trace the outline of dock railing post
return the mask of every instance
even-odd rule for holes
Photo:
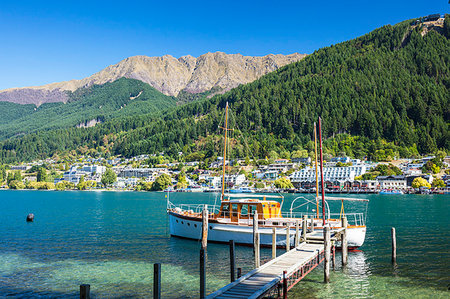
[[[260,266],[260,243],[258,227],[258,214],[256,210],[253,216],[253,238],[254,252],[255,264],[255,268],[259,268]]]
[[[324,227],[323,236],[324,234],[324,251],[325,249],[324,258],[324,282],[329,284],[330,280],[330,265],[331,247],[330,228],[329,224],[328,225]]]
[[[237,278],[239,279],[242,275],[242,268],[237,268]]]
[[[395,264],[396,264],[396,231],[394,227],[391,228],[392,245],[392,263]]]
[[[283,299],[287,299],[287,293],[288,289],[287,280],[287,271],[285,271],[287,270],[283,271]]]
[[[286,225],[286,252],[290,251],[290,227],[288,222]]]
[[[234,282],[235,280],[235,244],[234,240],[230,240],[229,242],[230,250],[230,278],[231,282]]]
[[[202,238],[201,247],[204,249],[206,249],[207,245],[208,227],[208,212],[207,205],[205,205],[203,210],[202,213]]]
[[[336,250],[334,242],[333,241],[332,248],[332,262],[333,272],[335,269],[335,263],[336,265],[335,260],[335,252]]]
[[[341,221],[342,221],[342,226],[344,229],[341,235],[341,239],[342,255],[342,265],[343,267],[347,265],[348,259],[348,248],[347,231],[348,221],[347,223],[347,218],[344,216]]]
[[[160,299],[161,297],[161,264],[159,263],[155,263],[154,266],[153,286],[153,298],[156,299]]]
[[[299,234],[299,220],[296,220],[296,226],[295,241],[295,247],[297,248],[299,245],[299,240],[300,242],[299,237],[300,237]]]
[[[272,259],[275,259],[276,258],[276,254],[277,244],[275,243],[277,243],[276,239],[277,241],[276,233],[276,229],[274,226],[272,229]]]
[[[305,215],[303,216],[302,231],[302,238],[303,242],[306,242],[307,225],[307,215]]]
[[[314,232],[314,217],[312,216],[310,223],[311,221],[311,232]]]
[[[90,299],[90,285],[88,284],[84,284],[80,285],[80,299]]]
[[[200,250],[200,299],[204,299],[206,296],[206,272],[205,254],[205,250],[206,249],[202,248]]]

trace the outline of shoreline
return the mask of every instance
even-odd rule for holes
[[[68,189],[64,190],[50,189],[18,189],[0,188],[0,191],[40,191],[47,192],[51,191],[60,192],[116,192],[130,192],[153,193],[166,193],[168,192],[162,191],[129,190],[119,189],[94,189],[84,190]],[[383,195],[394,195],[398,196],[407,195],[448,195],[450,194],[448,190],[444,191],[434,191],[427,193],[413,192],[409,192],[402,194],[381,194],[378,192],[369,192],[365,191],[357,192],[359,191],[349,192],[344,191],[340,192],[325,192],[325,195]],[[258,191],[253,193],[260,194],[271,194],[275,193],[288,194],[315,194],[315,192],[297,192],[287,192],[271,190],[266,191]],[[196,192],[176,191],[172,191],[168,193],[220,193],[221,192]],[[239,193],[244,195],[248,193],[246,193]]]

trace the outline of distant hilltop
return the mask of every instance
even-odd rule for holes
[[[38,105],[51,102],[65,102],[69,99],[67,91],[74,91],[80,88],[85,88],[95,84],[99,85],[116,80],[123,77],[140,80],[150,85],[165,95],[177,96],[182,92],[194,94],[213,90],[217,92],[227,91],[240,85],[251,82],[270,72],[274,71],[283,66],[301,60],[306,54],[293,53],[289,55],[273,54],[258,57],[246,56],[239,54],[228,54],[221,52],[203,54],[197,58],[189,55],[178,58],[168,55],[160,57],[136,56],[130,57],[110,66],[91,76],[80,80],[73,80],[33,87],[13,88],[0,91],[0,101],[5,101],[22,104],[34,104]]]

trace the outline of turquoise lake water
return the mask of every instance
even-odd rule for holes
[[[153,263],[162,263],[162,288],[163,298],[197,298],[199,290],[199,242],[169,237],[168,231],[165,194],[161,193],[120,192],[0,191],[0,297],[21,298],[78,298],[80,284],[90,284],[93,298],[147,298],[152,296]],[[345,269],[340,269],[340,253],[336,252],[338,268],[331,274],[331,284],[324,285],[322,267],[317,268],[288,293],[291,298],[450,298],[450,195],[361,195],[369,200],[366,241],[359,252],[349,252],[349,266]],[[211,292],[227,284],[229,279],[228,246],[220,244],[208,244],[207,263],[207,291]],[[203,203],[214,204],[215,195],[208,193],[178,193],[169,195],[174,203]],[[236,267],[243,267],[243,274],[251,269],[253,258],[251,248],[238,246],[236,250]],[[391,246],[390,227],[397,227],[397,267],[391,265]],[[290,202],[299,195],[288,194],[285,200],[284,210],[288,210]],[[34,223],[26,223],[25,218],[28,213],[35,213]],[[261,253],[263,259],[270,259],[271,249],[263,249]],[[348,210],[357,208],[351,205]]]

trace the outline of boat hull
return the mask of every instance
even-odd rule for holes
[[[253,226],[241,225],[226,223],[222,223],[210,220],[208,226],[208,241],[213,242],[226,243],[230,240],[234,240],[236,244],[249,245],[253,245]],[[186,238],[200,241],[202,233],[202,223],[200,218],[190,217],[171,212],[169,212],[169,229],[171,236]],[[360,227],[350,227],[348,230],[348,245],[349,249],[355,249],[363,245],[366,231],[366,227],[362,226]],[[261,246],[272,246],[272,227],[259,227],[260,239]],[[286,246],[286,228],[276,228],[277,239],[276,242],[277,246]],[[290,246],[295,245],[295,229],[290,228]],[[337,242],[337,247],[340,247],[340,242]],[[318,231],[322,231],[319,227]]]

